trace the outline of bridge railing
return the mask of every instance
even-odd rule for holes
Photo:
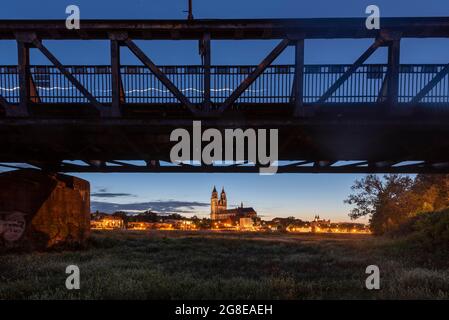
[[[382,94],[388,66],[383,64],[368,64],[360,67],[327,99],[325,103],[375,103],[383,100]],[[238,99],[237,103],[281,104],[290,102],[295,79],[295,65],[274,65],[268,67]],[[39,103],[88,103],[87,99],[77,90],[69,80],[54,66],[29,66],[32,82],[30,100]],[[131,104],[144,104],[148,103],[161,104],[178,102],[171,92],[145,67],[137,66],[121,66],[122,89],[125,102]],[[303,101],[307,104],[315,104],[333,83],[348,69],[351,65],[305,65],[304,70]],[[400,65],[398,103],[409,103],[446,65],[427,64],[411,65]],[[162,66],[161,69],[179,90],[193,103],[202,104],[204,93],[204,66]],[[111,66],[68,66],[67,68],[99,102],[108,104],[112,102]],[[243,65],[239,66],[211,66],[211,101],[217,104],[222,103],[257,66]],[[17,66],[0,66],[0,93],[9,103],[19,103],[19,74]],[[449,103],[449,76],[445,75],[421,101],[421,103]]]

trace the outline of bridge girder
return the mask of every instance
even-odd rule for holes
[[[203,38],[205,32],[209,33],[212,40],[261,39],[284,39],[289,38],[293,40],[300,38],[309,39],[346,39],[376,38],[379,34],[380,30],[368,30],[365,25],[366,18],[313,18],[309,19],[223,19],[207,20],[197,19],[192,21],[180,20],[91,20],[83,19],[81,30],[70,30],[65,27],[65,20],[0,20],[0,39],[16,39],[15,32],[35,32],[39,39],[68,40],[108,40],[110,32],[127,32],[132,40],[176,40],[180,39],[189,40],[199,40]],[[449,17],[406,17],[396,18],[382,17],[382,31],[399,32],[404,38],[449,37]]]
[[[190,128],[193,120],[203,119],[205,128],[276,128],[280,130],[281,145],[279,160],[294,162],[280,166],[278,172],[292,173],[299,172],[374,173],[385,172],[410,173],[424,172],[435,173],[448,171],[449,155],[449,107],[447,101],[430,104],[424,99],[449,72],[449,66],[438,67],[428,83],[412,96],[401,97],[408,102],[399,101],[399,81],[401,69],[399,58],[400,42],[402,38],[426,38],[449,37],[449,18],[382,18],[382,30],[366,30],[365,19],[285,19],[271,20],[115,21],[83,20],[81,30],[66,30],[65,21],[0,21],[0,40],[15,39],[18,45],[18,76],[20,93],[17,102],[11,102],[8,97],[0,97],[0,162],[26,162],[43,170],[73,172],[258,172],[259,165],[197,166],[186,164],[175,166],[162,165],[169,155],[170,145],[168,137],[171,130],[177,127]],[[314,102],[306,99],[305,87],[304,39],[343,39],[371,38],[376,40],[352,65],[329,73],[338,74],[337,80],[330,84]],[[255,39],[277,39],[281,41],[259,65],[248,67],[246,75],[223,101],[211,96],[211,60],[210,41],[224,39],[232,40]],[[93,89],[87,87],[61,63],[42,41],[49,40],[108,40],[111,45],[110,86],[110,102],[100,102]],[[194,103],[133,41],[143,39],[198,40],[202,57],[201,73],[204,89],[199,102]],[[177,100],[177,103],[130,103],[123,86],[119,50],[122,45],[128,47]],[[295,46],[294,82],[287,89],[290,94],[286,103],[242,102],[245,93],[283,51],[289,45]],[[376,94],[376,103],[352,102],[352,95],[341,103],[332,102],[339,89],[377,48],[384,45],[390,48],[386,73],[367,70],[364,75],[382,80],[382,87]],[[32,47],[40,50],[54,66],[82,95],[88,101],[81,104],[68,98],[56,103],[50,103],[40,96],[31,71],[29,51]],[[146,164],[142,166],[123,161],[132,159],[143,160]],[[67,159],[84,161],[86,165],[68,163]]]
[[[449,169],[445,164],[449,163],[449,139],[443,139],[449,136],[448,118],[439,116],[424,118],[385,117],[374,120],[342,119],[336,120],[319,118],[288,120],[282,119],[211,119],[202,121],[202,129],[215,128],[222,130],[229,128],[277,128],[279,132],[279,173],[345,173],[394,172],[398,173],[437,172],[445,172]],[[181,166],[168,165],[170,151],[175,143],[170,141],[170,133],[175,128],[184,128],[191,132],[192,120],[166,119],[102,119],[65,119],[2,119],[0,123],[0,162],[25,162],[46,170],[72,172],[145,172],[258,172],[260,165],[238,165],[230,166],[216,165],[212,166],[185,164]],[[84,160],[85,165],[70,163],[65,160]],[[131,163],[125,160],[145,160],[143,165]]]

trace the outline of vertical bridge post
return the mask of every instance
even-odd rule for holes
[[[26,116],[30,113],[29,106],[30,102],[39,103],[40,99],[31,74],[30,65],[30,49],[32,46],[33,33],[26,33],[20,32],[15,34],[17,44],[18,60],[19,89],[19,104],[17,109],[11,106],[8,107],[7,114],[14,116]]]
[[[29,114],[29,106],[31,94],[32,80],[30,72],[30,44],[27,40],[25,35],[18,35],[17,38],[18,60],[19,87],[19,106],[17,112],[16,112],[18,116],[25,116]]]
[[[204,92],[204,96],[203,107],[206,112],[211,108],[211,46],[210,41],[211,43],[211,37],[210,33],[205,33],[201,42],[200,47],[200,51],[202,58],[203,70]]]
[[[297,117],[301,116],[305,116],[305,112],[303,102],[303,94],[304,72],[304,39],[298,39],[295,44],[295,71],[294,92],[294,116]]]
[[[119,35],[112,34],[110,35],[111,57],[111,71],[112,93],[112,102],[111,117],[117,117],[121,116],[122,112],[121,105],[125,102],[125,98],[121,76],[121,72],[120,53],[120,49],[121,45],[119,41],[120,37]]]
[[[30,61],[29,57],[30,53],[29,45],[20,39],[17,43],[18,53],[18,61],[19,83],[19,88],[20,86],[19,93],[20,101],[19,103],[21,111],[27,110],[30,99],[30,87],[28,79],[29,79],[29,75],[30,69],[29,70]]]
[[[393,109],[398,105],[399,91],[400,53],[400,37],[396,37],[388,42],[388,81],[387,83],[388,87],[388,91],[387,98],[388,106]]]

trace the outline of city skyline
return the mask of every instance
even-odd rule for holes
[[[119,204],[149,202],[163,209],[183,209],[187,203],[208,203],[209,189],[214,185],[227,187],[231,199],[238,199],[255,207],[262,216],[294,216],[305,219],[316,214],[334,220],[349,221],[348,214],[350,207],[342,202],[348,196],[353,181],[364,175],[290,174],[268,177],[256,175],[227,174],[75,174],[80,177],[90,181],[93,201],[110,202]],[[155,0],[151,1],[131,0],[124,3],[111,3],[105,0],[93,1],[81,0],[75,1],[46,0],[38,2],[32,1],[10,2],[3,4],[0,19],[66,19],[65,8],[71,4],[79,5],[81,12],[81,29],[83,19],[186,19],[187,0],[169,1]],[[204,0],[194,0],[194,15],[196,19],[215,18],[285,18],[366,17],[365,9],[372,1],[347,0],[343,5],[338,1],[317,0],[310,3],[302,3],[292,0],[266,1],[262,2],[253,0],[243,2],[235,0],[212,4]],[[370,43],[370,39],[358,40],[309,40],[305,54],[305,63],[352,63]],[[277,41],[244,41],[238,42],[212,41],[213,64],[258,64]],[[156,64],[199,64],[200,60],[197,41],[138,41],[142,48],[150,53]],[[109,44],[105,41],[76,41],[60,44],[48,40],[48,47],[58,56],[64,56],[63,64],[107,64],[104,58],[109,50]],[[402,41],[401,63],[436,63],[447,64],[448,43],[442,39],[423,40],[407,39]],[[449,3],[444,0],[431,0],[411,5],[409,1],[401,0],[395,1],[379,0],[375,3],[380,7],[381,17],[428,16],[443,16],[449,14]],[[16,45],[14,41],[6,41],[0,45],[5,64],[16,64]],[[366,63],[384,63],[386,59],[386,49],[382,48]],[[274,63],[293,63],[293,52],[290,47]],[[133,64],[138,63],[127,50],[122,50],[122,64]],[[31,58],[33,64],[46,64],[47,60],[34,51]],[[195,209],[198,215],[207,215],[209,208],[202,205]],[[104,190],[114,195],[100,195],[99,191]],[[97,52],[100,54],[84,54],[87,52]]]
[[[151,186],[149,181],[161,174],[77,174],[78,177],[91,181],[92,203],[92,211],[97,210],[112,213],[116,211],[140,212],[150,210],[162,213],[171,213],[176,212],[190,217],[195,215],[201,217],[210,217],[210,193],[214,185],[219,189],[224,187],[228,196],[229,207],[234,208],[240,206],[241,202],[248,206],[254,207],[260,216],[267,221],[277,217],[285,217],[294,216],[299,219],[310,220],[317,214],[333,221],[346,222],[351,221],[348,215],[350,207],[342,202],[349,194],[353,178],[360,178],[365,175],[310,174],[261,176],[254,174],[163,174],[166,178],[162,180],[159,186]],[[296,183],[300,176],[313,176],[316,178],[304,177],[311,183],[307,184]],[[188,188],[193,183],[184,177],[180,179],[178,175],[187,176],[194,176],[195,188]],[[117,179],[121,179],[122,184],[116,185],[111,184]],[[355,221],[362,223],[368,223],[368,218]],[[154,196],[156,188],[159,197]],[[261,189],[254,186],[263,185]],[[128,185],[127,189],[121,186]]]

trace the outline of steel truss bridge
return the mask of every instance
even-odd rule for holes
[[[449,64],[400,64],[401,40],[407,38],[449,38],[449,18],[383,18],[381,30],[366,30],[365,19],[325,19],[150,21],[97,20],[82,20],[80,30],[67,30],[64,21],[30,21],[0,20],[0,40],[14,40],[17,44],[18,65],[0,65],[0,162],[3,167],[20,168],[22,163],[49,171],[76,172],[259,172],[260,164],[247,162],[206,165],[199,163],[172,164],[169,159],[170,149],[175,144],[168,139],[174,128],[191,129],[193,120],[201,120],[203,128],[279,129],[279,173],[321,172],[336,173],[449,173]],[[304,65],[305,44],[308,39],[372,39],[371,45],[351,64],[321,65]],[[211,43],[215,40],[278,40],[277,44],[263,60],[253,65],[211,65]],[[110,43],[110,65],[67,65],[46,46],[46,40],[104,40]],[[136,40],[198,40],[202,64],[159,66],[137,45]],[[388,57],[384,64],[366,64],[367,59],[380,47],[387,47]],[[295,60],[289,65],[273,65],[274,60],[288,47],[293,47]],[[142,65],[121,65],[120,57],[121,47],[126,48],[139,59]],[[37,50],[50,61],[50,65],[31,65],[30,50]]]

